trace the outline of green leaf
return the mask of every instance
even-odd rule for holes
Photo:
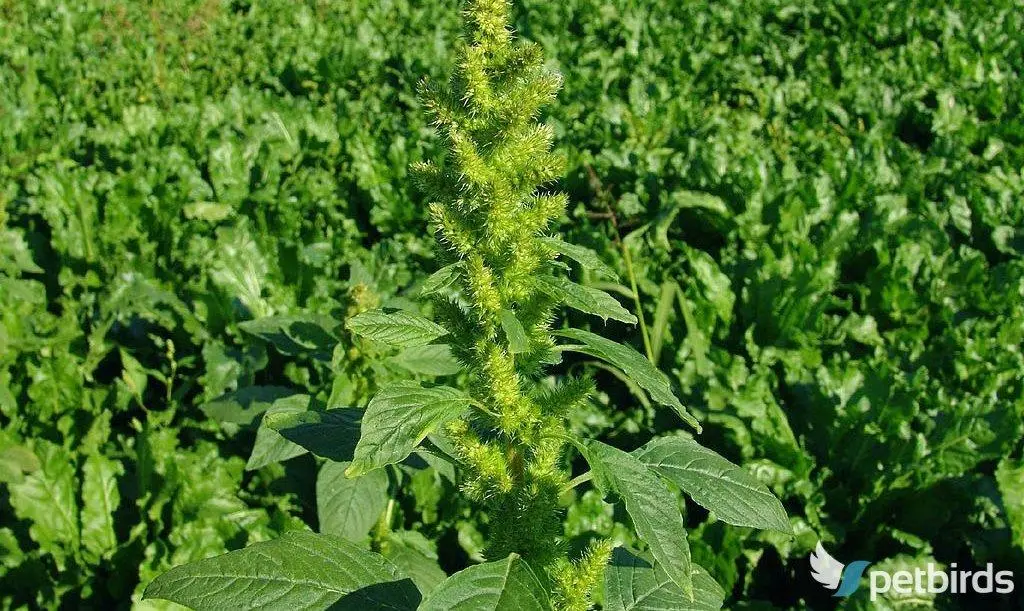
[[[540,611],[551,608],[546,589],[528,564],[515,553],[502,560],[473,566],[454,574],[442,583],[422,604],[419,611]]]
[[[614,494],[621,498],[639,536],[649,547],[657,564],[663,568],[672,582],[692,599],[694,593],[691,575],[693,571],[687,537],[677,498],[648,467],[631,454],[594,440],[577,444],[592,470],[595,484],[606,495]]]
[[[121,380],[129,392],[141,403],[148,383],[148,373],[141,363],[136,359],[126,350],[120,348],[119,353],[122,365]]]
[[[246,159],[240,143],[230,140],[225,140],[215,147],[210,148],[207,162],[212,183],[219,201],[234,205],[243,198],[248,189],[250,160]]]
[[[714,259],[708,253],[688,246],[684,246],[684,252],[688,258],[693,276],[697,283],[696,288],[701,296],[714,308],[719,318],[727,325],[732,321],[734,304],[736,299],[729,277],[723,273]],[[684,290],[680,287],[680,291]]]
[[[577,284],[567,279],[559,277],[542,277],[537,278],[540,289],[554,299],[582,312],[601,317],[605,322],[609,318],[631,324],[637,324],[637,318],[622,306],[614,297],[598,289]]]
[[[18,272],[45,273],[34,261],[32,251],[20,232],[8,230],[0,224],[0,269],[6,269],[16,276]]]
[[[404,348],[425,345],[449,332],[442,327],[419,315],[403,311],[388,314],[379,310],[360,313],[347,321],[347,328],[355,334],[390,346]]]
[[[663,477],[676,484],[699,505],[714,513],[717,518],[729,524],[764,529],[772,529],[791,534],[792,529],[782,504],[772,493],[751,474],[693,440],[679,436],[657,438],[633,453],[638,459]]]
[[[420,596],[409,580],[403,579],[396,568],[380,555],[369,552],[337,536],[302,532],[290,532],[275,540],[257,543],[246,548],[174,568],[158,577],[146,588],[144,597],[165,599],[202,611],[206,610],[271,608],[319,611],[337,603],[350,608],[368,608],[348,604],[353,596],[361,601],[389,602],[399,609],[414,609]]]
[[[101,454],[93,454],[86,458],[83,467],[84,477],[82,487],[82,496],[84,504],[80,515],[82,545],[97,559],[102,558],[117,546],[117,540],[114,528],[114,514],[120,503],[120,497],[117,478],[124,473],[122,464]]]
[[[729,216],[728,208],[722,199],[712,194],[685,190],[679,190],[671,193],[670,207],[655,224],[655,242],[662,248],[667,251],[671,250],[671,245],[668,239],[668,230],[681,210],[688,208],[699,208],[708,210],[724,218]]]
[[[310,407],[311,399],[308,395],[297,394],[276,400],[264,417],[264,421],[257,431],[255,442],[246,466],[246,470],[255,470],[272,463],[284,461],[303,454],[308,450],[284,437],[276,430],[266,424],[266,418],[277,419],[308,411]]]
[[[182,209],[186,217],[192,220],[201,220],[209,222],[215,222],[223,220],[231,215],[234,211],[231,205],[221,203],[205,201],[197,201],[185,205]]]
[[[297,394],[295,390],[286,387],[274,386],[249,386],[227,394],[213,401],[203,404],[200,408],[206,416],[220,422],[244,425],[249,425],[270,408],[277,400]]]
[[[334,347],[339,341],[332,330],[338,325],[332,318],[326,316],[308,315],[296,316],[270,316],[239,323],[239,329],[256,336],[271,344],[283,354],[291,356],[303,354],[309,354],[321,360],[330,360]]]
[[[664,341],[668,334],[669,322],[669,318],[673,311],[673,306],[675,302],[676,288],[676,284],[671,281],[666,281],[662,284],[660,294],[657,303],[654,318],[651,325],[651,350],[656,361],[661,353]]]
[[[1024,549],[1024,463],[1007,458],[1003,458],[996,471],[996,478],[1002,498],[1002,505],[1005,511],[1018,547]]]
[[[417,531],[394,531],[389,533],[386,542],[382,547],[382,553],[389,560],[405,575],[409,576],[424,595],[430,595],[447,577],[446,573],[439,567],[436,544]]]
[[[503,310],[500,314],[500,322],[509,343],[509,350],[514,354],[519,354],[525,352],[529,349],[529,341],[525,331],[522,325],[512,310]]]
[[[338,408],[326,410],[289,411],[285,410],[268,413],[264,419],[263,426],[276,432],[289,441],[321,457],[338,462],[351,461],[359,437],[360,423],[364,410],[355,408]]]
[[[566,346],[565,349],[582,353],[604,360],[620,369],[640,386],[646,390],[656,402],[672,407],[683,420],[700,432],[701,428],[699,423],[683,406],[673,393],[667,376],[656,368],[649,360],[631,348],[590,332],[578,329],[564,329],[552,331],[556,335],[579,342],[583,345]]]
[[[452,355],[450,346],[443,344],[430,344],[422,346],[411,347],[388,359],[392,363],[401,367],[415,374],[434,376],[440,376],[453,375],[462,370],[462,366],[456,358]]]
[[[463,265],[460,261],[443,267],[439,269],[429,276],[424,282],[420,290],[420,296],[426,296],[440,292],[452,286],[458,279],[462,273]]]
[[[396,581],[376,583],[362,588],[345,596],[336,605],[332,605],[330,609],[339,611],[343,610],[362,611],[417,611],[422,598],[422,594],[411,579],[406,576]]]
[[[0,431],[0,483],[9,483],[23,481],[25,473],[30,473],[39,469],[41,465],[36,455],[27,447],[16,443]]]
[[[2,527],[0,530],[0,575],[7,573],[6,569],[15,567],[26,561],[26,554],[19,546],[18,538],[10,528]]]
[[[316,483],[317,512],[320,533],[339,535],[350,540],[358,542],[365,538],[368,532],[385,508],[388,501],[388,478],[385,470],[375,470],[360,478],[350,479],[343,474],[349,463],[328,461],[320,469]]]
[[[55,555],[60,567],[64,549],[73,550],[79,546],[79,520],[76,498],[76,481],[73,455],[63,448],[46,440],[37,440],[35,452],[41,466],[38,470],[26,476],[22,482],[9,486],[11,504],[17,517],[31,521],[29,534],[42,550]]]
[[[462,391],[446,386],[424,388],[413,382],[400,382],[387,387],[378,392],[370,402],[362,420],[360,438],[355,450],[355,458],[348,470],[348,476],[354,477],[385,465],[399,462],[407,457],[426,435],[438,427],[460,416],[471,402],[471,398]]]
[[[685,593],[671,580],[660,566],[656,566],[640,554],[619,547],[614,550],[610,562],[605,569],[604,584],[605,590],[604,607],[605,611],[717,611],[723,607],[725,593],[715,580],[700,566],[693,565],[694,571],[692,575],[694,595],[692,602],[688,601]]]
[[[207,257],[209,268],[208,274],[212,283],[221,290],[223,294],[237,300],[247,310],[246,315],[256,318],[269,314],[272,309],[264,296],[265,286],[270,279],[268,260],[251,233],[245,216],[239,224],[228,227],[222,227],[217,230],[217,240]]]
[[[687,296],[685,291],[679,288],[677,295],[681,313],[686,326],[685,343],[688,347],[695,365],[696,373],[707,376],[711,374],[710,363],[708,356],[711,346],[711,342],[704,330],[698,323],[695,316],[696,307]]]
[[[543,238],[540,241],[556,252],[572,259],[584,268],[617,280],[619,275],[600,258],[596,252],[586,247],[566,242],[560,239],[553,237]]]

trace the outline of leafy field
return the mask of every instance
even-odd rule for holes
[[[410,379],[467,384],[452,353],[426,344],[391,350],[362,337],[358,322],[377,309],[433,315],[419,297],[429,276],[448,262],[428,228],[428,198],[413,186],[409,167],[445,154],[415,91],[421,77],[443,83],[452,72],[461,18],[456,0],[305,2],[0,1],[0,608],[173,608],[167,601],[141,598],[151,580],[173,567],[300,531],[333,533],[386,557],[427,594],[448,575],[485,560],[496,521],[471,500],[463,473],[425,453],[351,481],[343,474],[359,432],[342,422],[332,437],[298,443],[271,425],[341,406],[365,408],[378,391]],[[569,194],[568,212],[553,225],[566,241],[595,251],[597,260],[567,266],[575,283],[612,294],[626,312],[605,323],[584,313],[560,309],[552,327],[588,330],[631,346],[657,366],[703,429],[697,440],[743,468],[782,501],[794,535],[730,525],[729,517],[679,495],[693,561],[708,571],[730,608],[835,608],[838,599],[811,578],[807,559],[820,540],[842,562],[865,559],[878,568],[994,565],[1018,574],[1015,596],[891,596],[871,604],[863,587],[840,608],[1018,608],[1024,572],[1024,354],[1024,13],[1016,2],[659,2],[652,0],[516,0],[512,10],[516,34],[537,43],[565,83],[544,114],[566,165],[555,186]],[[592,352],[566,354],[545,381],[593,374],[597,393],[569,413],[569,433],[630,452],[657,438],[692,431],[676,411],[660,408],[640,379],[608,365]],[[635,517],[585,481],[558,499],[565,549],[575,557],[598,539],[644,551]],[[620,592],[606,582],[594,595],[605,608],[629,608]],[[567,452],[563,468],[583,474],[587,462]]]

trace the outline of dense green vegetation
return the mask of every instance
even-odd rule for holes
[[[0,597],[4,608],[168,606],[140,596],[155,576],[175,566],[305,529],[333,533],[384,556],[426,593],[448,575],[480,562],[493,544],[490,518],[462,491],[466,475],[428,453],[351,481],[327,453],[346,454],[359,435],[343,420],[329,446],[312,454],[271,425],[338,406],[365,407],[378,390],[410,378],[465,380],[452,356],[433,348],[386,349],[360,337],[351,321],[379,308],[430,315],[417,300],[430,273],[450,262],[427,230],[428,197],[413,187],[409,167],[445,155],[415,92],[419,79],[447,81],[461,24],[458,2],[24,2],[0,1],[0,529]],[[576,283],[615,294],[638,325],[560,311],[553,328],[580,327],[631,345],[657,365],[703,428],[699,440],[750,472],[782,500],[796,536],[740,527],[680,496],[692,557],[721,587],[729,605],[830,608],[836,601],[808,576],[807,557],[820,539],[836,557],[896,566],[996,564],[1024,575],[1024,88],[1024,13],[1013,3],[716,2],[708,5],[640,0],[528,1],[512,6],[518,36],[538,43],[565,83],[544,116],[566,165],[555,186],[568,194],[568,212],[557,222],[566,241],[592,248],[599,260],[568,267]],[[548,371],[563,380],[596,376],[595,394],[570,412],[568,432],[628,451],[688,429],[678,414],[657,407],[636,379],[585,355],[569,353]],[[643,550],[629,515],[585,481],[560,499],[567,554],[575,558],[597,540]],[[1011,606],[1010,599],[944,597],[939,607]],[[561,467],[582,474],[587,464],[579,457]],[[597,599],[621,595],[607,584]],[[845,608],[869,608],[858,595]]]

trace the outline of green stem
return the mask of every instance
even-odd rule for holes
[[[645,350],[647,357],[652,363],[656,362],[644,315],[636,281],[631,257],[628,246],[620,238],[618,241],[623,252],[624,260],[631,285],[635,307],[635,313],[638,318]],[[618,230],[616,226],[615,231],[618,239]]]
[[[591,183],[598,195],[598,199],[604,204],[611,225],[614,233],[615,242],[622,252],[631,287],[635,314],[638,319],[646,355],[652,363],[656,363],[655,357],[644,315],[631,256],[628,247],[621,237],[618,226],[616,214],[610,203],[611,197],[604,188],[596,173],[590,165],[585,165],[586,169],[589,175]]]
[[[582,484],[592,480],[593,478],[593,471],[588,471],[573,479],[564,486],[561,491],[561,495],[573,489]]]
[[[378,521],[376,529],[376,542],[379,550],[382,549],[391,531],[391,523],[393,519],[393,515],[395,506],[395,499],[389,498],[385,510]]]
[[[91,263],[95,260],[92,236],[92,228],[89,221],[90,219],[86,212],[84,199],[80,198],[78,207],[77,208],[79,220],[82,228],[82,234],[86,259],[87,263]]]

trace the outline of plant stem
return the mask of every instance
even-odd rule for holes
[[[631,256],[628,247],[622,239],[618,227],[617,216],[610,202],[610,196],[604,188],[596,173],[590,165],[586,163],[585,167],[589,176],[591,184],[597,193],[599,201],[604,205],[607,211],[604,215],[608,218],[614,233],[614,241],[622,252],[627,273],[631,287],[635,313],[638,319],[645,351],[647,357],[652,363],[656,363],[655,357],[644,315]]]
[[[618,243],[623,252],[624,260],[632,289],[635,307],[635,313],[638,319],[640,327],[646,355],[651,362],[656,362],[651,343],[644,315],[636,281],[630,253],[628,247],[619,237],[617,225],[613,214],[612,221]]]
[[[593,478],[593,471],[588,471],[573,479],[561,490],[562,494],[569,491],[582,484],[592,480]]]
[[[394,498],[389,498],[385,510],[378,521],[376,529],[376,541],[378,549],[382,549],[391,531],[391,524],[395,506],[395,502]]]

